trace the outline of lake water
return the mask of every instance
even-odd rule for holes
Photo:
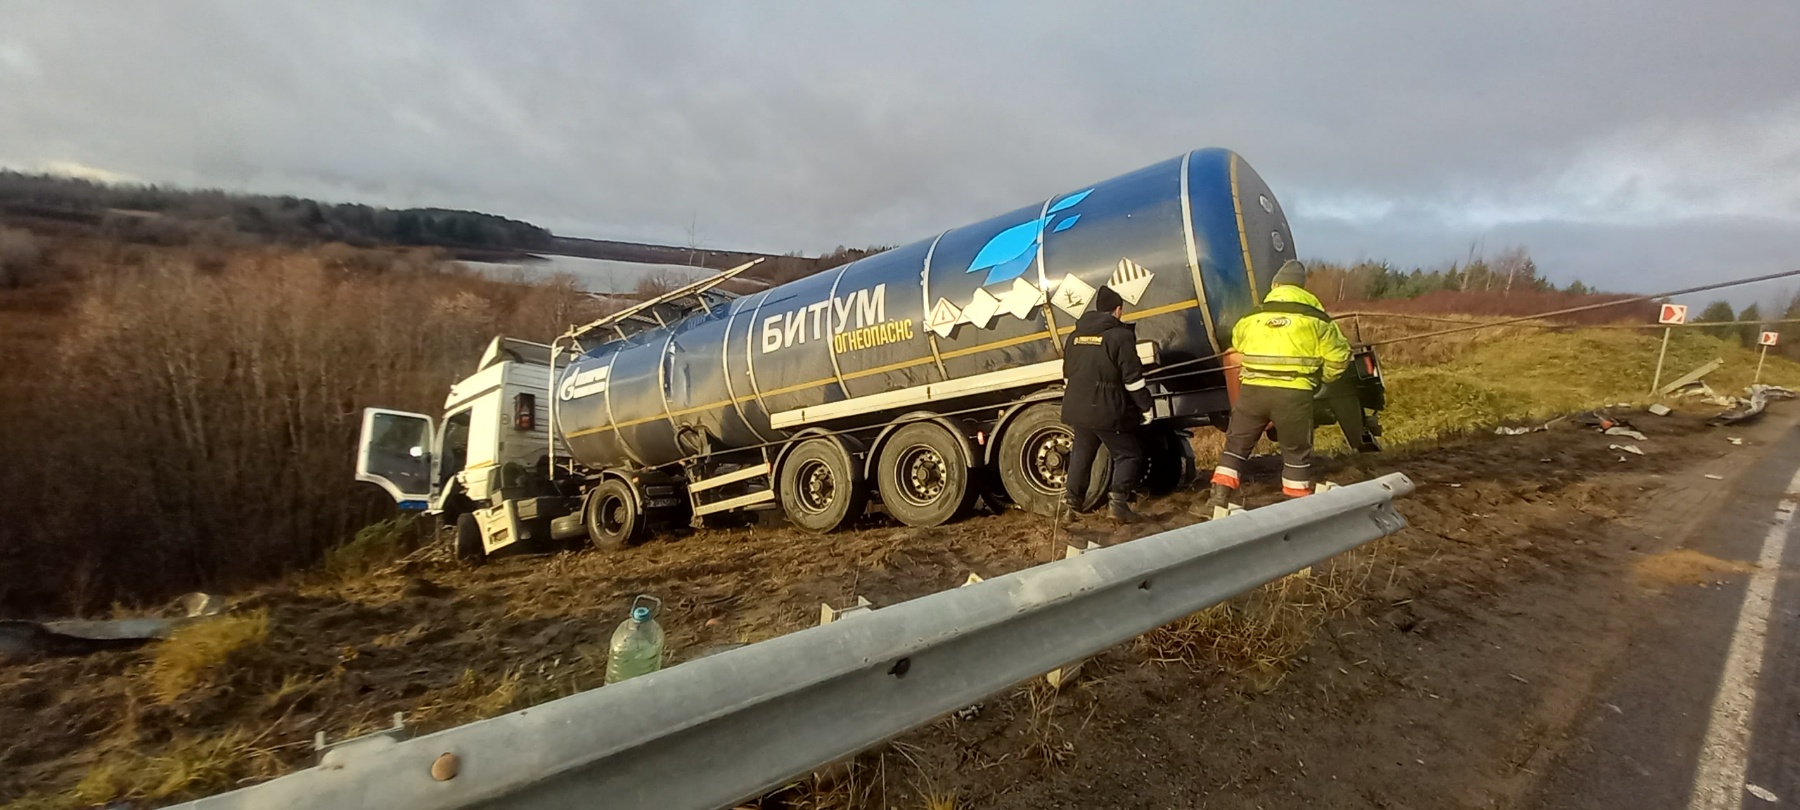
[[[461,262],[474,271],[491,278],[532,282],[547,281],[558,274],[572,277],[576,286],[586,291],[600,293],[630,293],[635,291],[641,281],[650,278],[664,277],[677,284],[689,282],[718,271],[681,265],[652,264],[556,255],[545,255],[534,261],[500,263],[469,261]]]

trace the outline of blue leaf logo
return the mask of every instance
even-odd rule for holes
[[[1012,281],[1022,275],[1035,259],[1036,252],[1047,226],[1053,232],[1061,232],[1075,225],[1082,215],[1073,214],[1060,218],[1056,215],[1080,203],[1093,191],[1089,189],[1068,196],[1049,206],[1044,216],[1008,228],[995,235],[978,251],[966,272],[971,273],[988,270],[983,286]]]

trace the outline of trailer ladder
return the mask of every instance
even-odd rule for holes
[[[582,343],[593,333],[600,332],[599,343],[625,339],[636,332],[664,327],[697,311],[711,312],[713,307],[723,305],[738,297],[736,293],[719,289],[720,285],[763,261],[759,258],[709,277],[698,280],[640,302],[580,326],[573,327],[560,338],[569,340],[582,352],[589,348]]]

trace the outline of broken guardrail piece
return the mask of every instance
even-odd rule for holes
[[[1724,365],[1724,360],[1716,358],[1709,362],[1657,390],[1659,394],[1667,395],[1683,387],[1696,382]]]

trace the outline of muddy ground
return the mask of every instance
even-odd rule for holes
[[[1660,588],[1706,586],[1717,567],[1673,545],[1760,450],[1793,423],[1788,404],[1746,429],[1707,428],[1698,415],[1629,416],[1651,439],[1627,441],[1566,424],[1521,437],[1479,436],[1433,449],[1334,460],[1326,477],[1345,484],[1395,470],[1413,476],[1419,491],[1397,504],[1411,527],[1357,554],[1099,656],[1060,694],[1034,684],[988,700],[971,719],[946,718],[859,758],[849,776],[827,786],[801,783],[762,800],[763,807],[924,807],[928,797],[954,797],[958,807],[1515,807],[1557,752],[1571,715],[1618,649],[1607,637],[1629,631],[1633,601]],[[0,751],[0,802],[68,790],[98,763],[226,735],[230,761],[193,786],[238,784],[312,764],[312,734],[347,735],[386,726],[395,711],[424,732],[597,686],[605,640],[637,592],[662,596],[672,661],[814,625],[821,601],[841,606],[860,594],[879,607],[1052,559],[1070,542],[1114,543],[1195,520],[1185,511],[1198,495],[1180,494],[1144,506],[1160,525],[1120,530],[1092,518],[1071,537],[1022,512],[981,516],[929,531],[870,521],[860,529],[823,538],[766,528],[703,532],[623,550],[508,559],[468,568],[429,552],[367,577],[292,583],[232,598],[233,613],[268,612],[269,640],[234,654],[230,668],[165,705],[147,692],[145,673],[155,649],[0,663]],[[1270,471],[1251,487],[1252,502],[1274,498]],[[1636,443],[1642,457],[1608,448]]]

